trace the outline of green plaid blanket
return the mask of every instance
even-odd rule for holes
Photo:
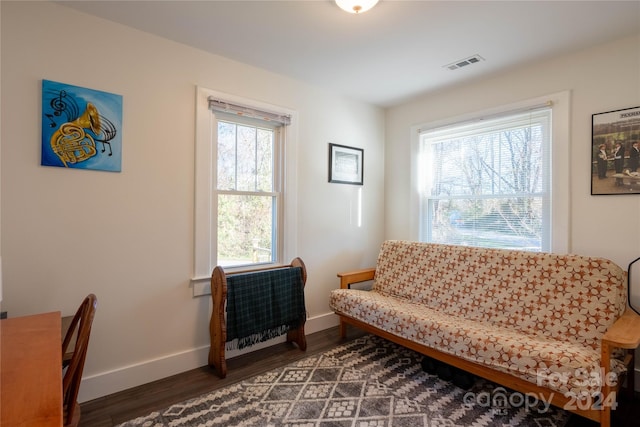
[[[227,347],[241,349],[254,344],[274,338],[302,325],[306,319],[306,311],[304,297],[304,285],[302,277],[302,268],[295,267],[232,275],[227,277]],[[237,339],[237,343],[230,343]]]

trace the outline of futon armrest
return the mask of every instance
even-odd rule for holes
[[[374,278],[376,268],[366,268],[368,269],[355,270],[347,272],[338,273],[337,275],[340,279],[340,284],[342,289],[349,289],[351,284],[362,282],[375,279]]]
[[[640,344],[640,315],[628,308],[625,312],[607,331],[603,336],[602,341],[612,347],[627,349],[636,349]]]

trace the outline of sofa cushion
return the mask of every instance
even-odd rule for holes
[[[461,316],[430,308],[421,303],[382,294],[376,291],[364,291],[349,289],[339,289],[331,291],[330,302],[332,309],[395,335],[461,358],[516,376],[571,396],[591,396],[599,390],[599,383],[592,378],[600,372],[600,351],[569,340],[561,341],[547,338],[540,334],[528,335],[518,329],[477,320],[465,319]],[[624,371],[623,362],[613,359],[612,370],[617,373]]]
[[[626,291],[625,272],[611,261],[602,258],[494,249],[403,241],[385,241],[382,246],[377,262],[373,289],[381,295],[392,296],[403,301],[416,303],[445,315],[485,325],[488,329],[499,328],[542,340],[547,339],[588,346],[599,353],[601,338],[608,328],[624,312],[626,305]]]

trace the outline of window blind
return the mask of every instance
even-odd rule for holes
[[[547,110],[553,107],[553,101],[550,100],[545,102],[520,108],[510,110],[493,114],[489,114],[475,117],[465,120],[457,121],[450,123],[432,127],[427,127],[418,129],[418,133],[421,135],[426,133],[433,134],[439,132],[447,132],[447,129],[453,129],[466,127],[473,128],[480,127],[478,128],[487,127],[486,123],[495,119],[499,121],[504,118],[507,118],[511,116],[517,116],[521,114],[526,114],[534,112]]]
[[[420,158],[421,190],[421,239],[434,242],[535,250],[547,250],[549,245],[550,213],[550,106],[546,104],[525,110],[518,110],[428,130],[421,130]]]
[[[213,97],[208,97],[209,105],[209,109],[215,112],[221,112],[271,122],[283,125],[290,125],[291,121],[291,116],[273,112],[258,109],[248,106],[230,102],[225,100],[217,99]]]

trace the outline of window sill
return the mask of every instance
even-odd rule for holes
[[[289,265],[278,263],[264,263],[266,264],[261,264],[237,267],[229,267],[224,269],[226,274],[233,274],[253,272],[289,267]],[[194,298],[202,296],[211,295],[211,288],[210,286],[211,276],[201,276],[199,277],[192,277],[190,280],[190,285],[192,288]]]

